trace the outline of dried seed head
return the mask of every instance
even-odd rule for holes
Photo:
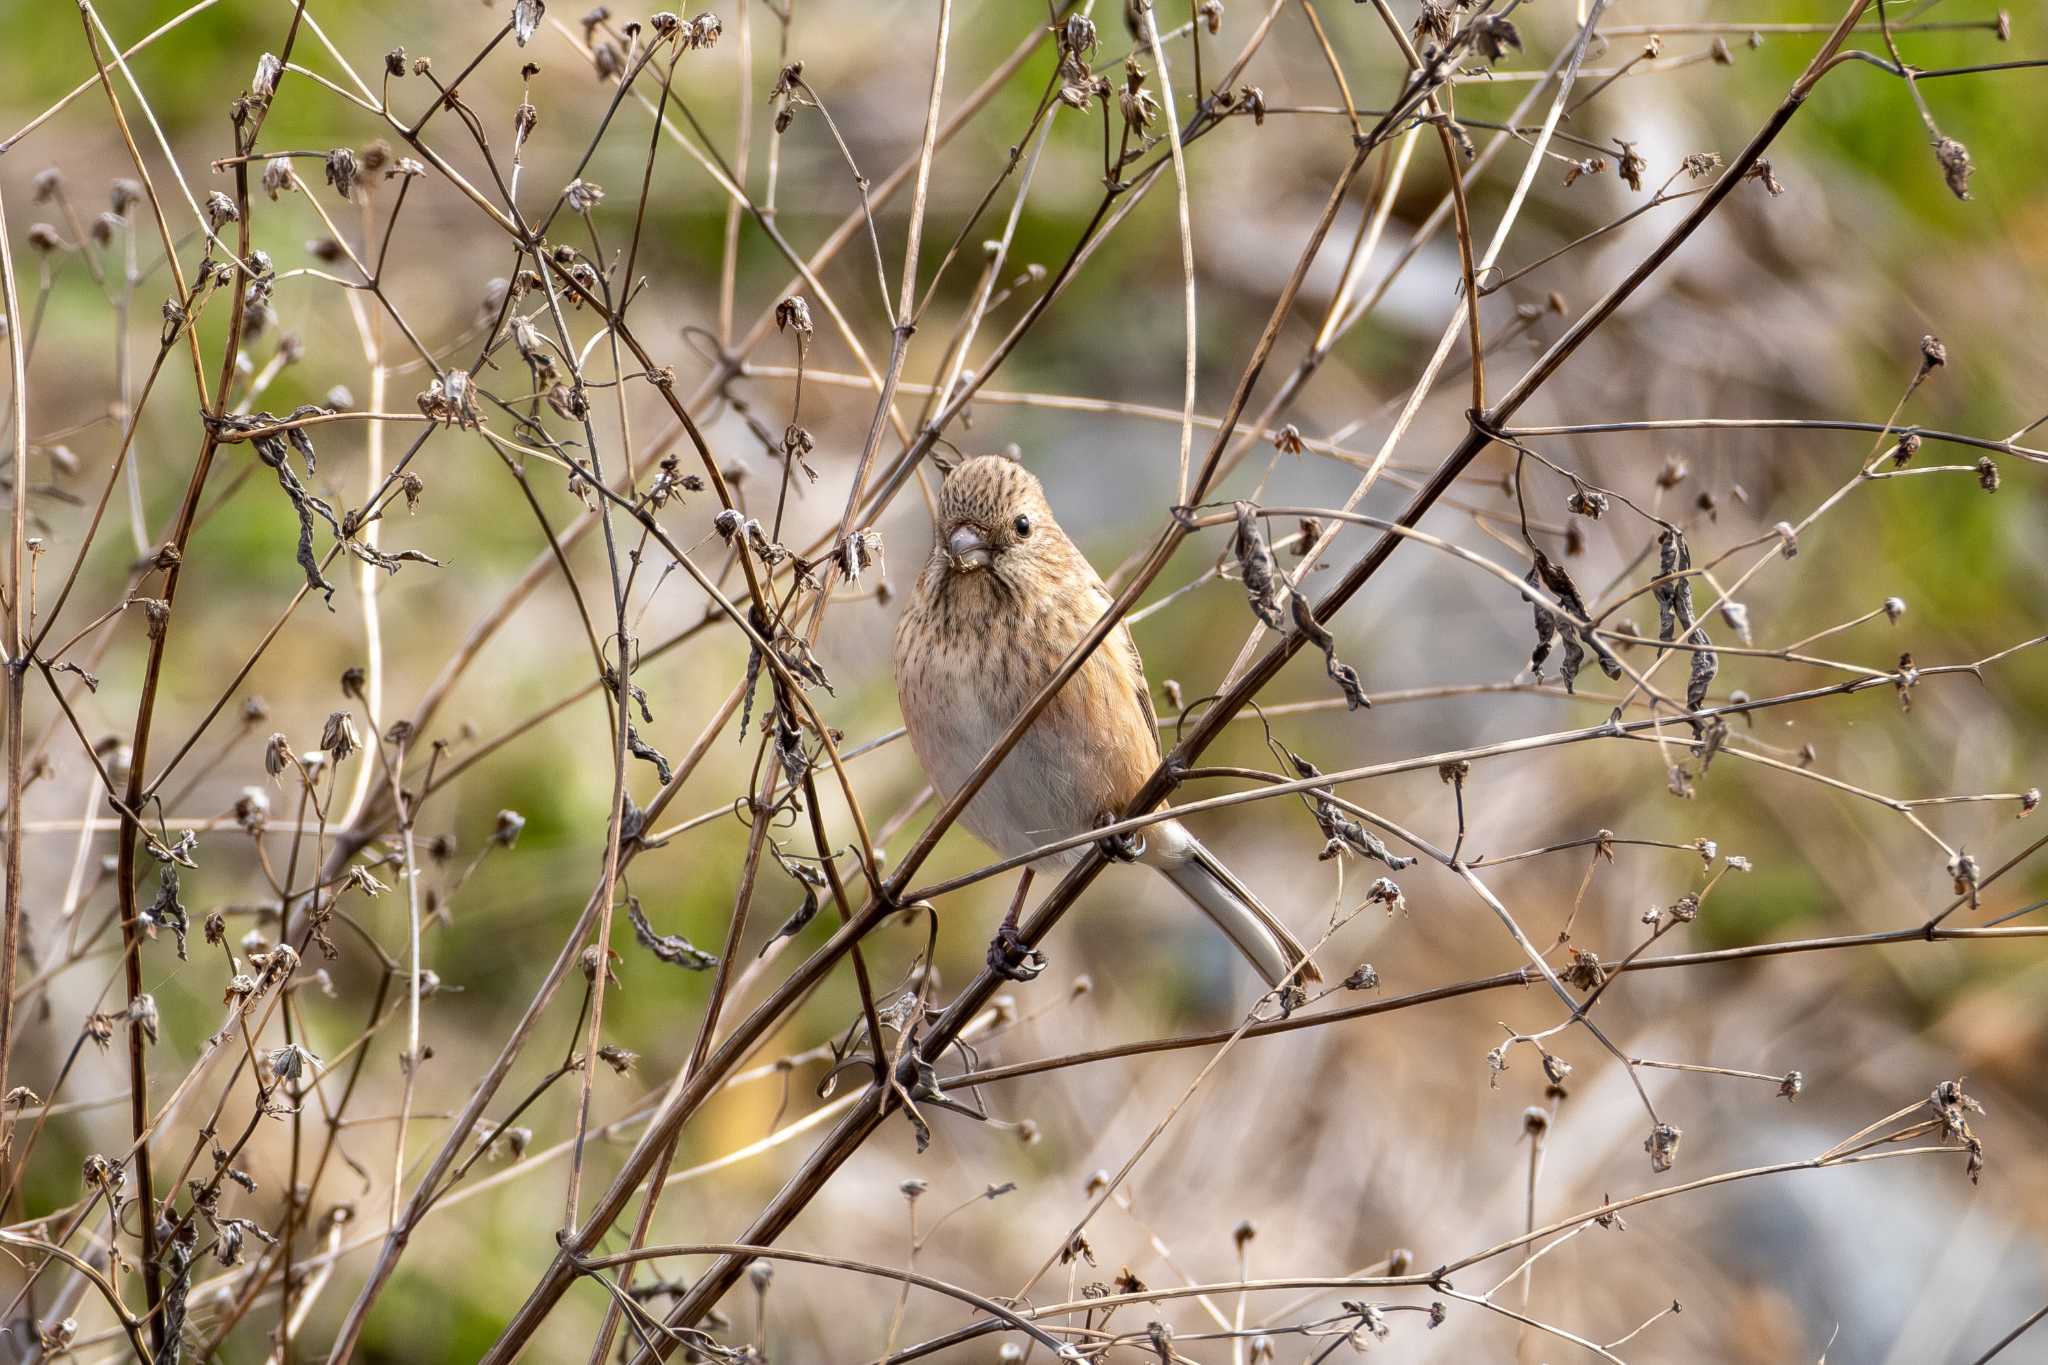
[[[1673,1168],[1682,1137],[1682,1130],[1668,1124],[1657,1124],[1645,1141],[1644,1148],[1650,1155],[1654,1173],[1666,1173]]]
[[[800,295],[792,295],[782,300],[776,307],[775,318],[778,331],[794,330],[800,340],[809,338],[814,332],[810,309],[805,298]]]
[[[1998,465],[1988,455],[1981,458],[1976,466],[1980,488],[1989,493],[1996,493],[2000,486],[2000,475]]]
[[[236,822],[244,830],[252,834],[260,833],[266,825],[269,812],[268,796],[259,787],[245,787],[237,799],[233,809]]]
[[[260,56],[255,68],[250,87],[250,94],[267,101],[274,92],[277,81],[283,69],[280,59],[274,54],[266,52]]]
[[[126,1020],[138,1026],[148,1041],[153,1044],[159,1041],[159,1010],[153,995],[141,994],[132,999],[122,1015]]]
[[[1413,27],[1414,35],[1417,39],[1442,46],[1449,43],[1455,35],[1457,27],[1457,16],[1447,0],[1423,0]]]
[[[351,712],[343,709],[330,714],[324,726],[320,746],[321,750],[330,755],[338,762],[347,759],[360,747],[360,740]]]
[[[1061,50],[1078,58],[1084,58],[1098,47],[1098,37],[1096,27],[1086,15],[1071,15],[1058,30],[1058,39]]]
[[[1920,343],[1921,360],[1920,373],[1924,375],[1947,364],[1948,354],[1945,344],[1936,336],[1930,333],[1922,336]]]
[[[214,191],[207,198],[205,210],[210,226],[216,231],[225,223],[239,220],[239,213],[234,203],[224,192]]]
[[[31,225],[27,232],[27,240],[30,247],[40,252],[48,253],[60,249],[64,244],[61,236],[53,225],[39,222]]]
[[[482,420],[474,385],[468,371],[450,370],[437,377],[426,391],[418,395],[416,400],[420,411],[432,421],[447,423],[462,429],[475,430],[481,428]]]
[[[1084,112],[1089,108],[1096,91],[1092,82],[1064,84],[1057,94],[1058,101],[1070,108]]]
[[[1631,189],[1638,191],[1642,190],[1642,177],[1649,164],[1637,151],[1634,143],[1623,141],[1619,143],[1621,150],[1617,168],[1619,176],[1630,185]]]
[[[1745,604],[1731,600],[1723,603],[1720,608],[1723,619],[1736,633],[1746,647],[1752,643],[1752,634],[1748,609]]]
[[[511,14],[511,24],[517,45],[524,48],[533,37],[545,10],[543,0],[516,0]]]
[[[351,200],[362,169],[361,162],[352,148],[338,147],[329,152],[325,161],[325,180],[344,201]]]
[[[1967,148],[1961,141],[1944,135],[1935,144],[1935,151],[1948,189],[1958,200],[1970,200],[1969,181],[1975,167]]]
[[[1785,187],[1775,177],[1770,161],[1765,158],[1758,158],[1746,173],[1744,178],[1758,180],[1771,197],[1777,197],[1785,193]]]
[[[401,80],[406,74],[408,65],[405,50],[401,45],[390,50],[385,57],[385,66],[388,77]]]
[[[1559,973],[1559,980],[1582,991],[1591,991],[1604,983],[1608,974],[1599,955],[1593,951],[1573,947],[1570,951],[1568,964],[1565,970]]]
[[[593,182],[578,178],[570,183],[563,193],[569,209],[579,214],[587,213],[603,200],[605,192],[602,187]]]
[[[1135,87],[1128,87],[1119,96],[1119,107],[1126,126],[1132,130],[1141,134],[1156,122],[1160,113],[1159,104],[1150,91]]]

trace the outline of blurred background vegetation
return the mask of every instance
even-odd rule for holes
[[[1240,1274],[1235,1228],[1254,1219],[1253,1275],[1338,1274],[1405,1247],[1430,1266],[1521,1230],[1531,1144],[1525,1109],[1551,1110],[1537,1218],[1562,1217],[1608,1193],[1814,1153],[1965,1075],[1988,1109],[1985,1185],[1914,1161],[1751,1182],[1629,1213],[1626,1232],[1597,1229],[1540,1263],[1539,1316],[1608,1341],[1676,1297],[1684,1313],[1658,1323],[1622,1352],[1630,1361],[1969,1360],[2048,1296],[2048,958],[2029,942],[1906,945],[1629,976],[1603,1000],[1609,1034],[1632,1056],[1802,1072],[1793,1106],[1771,1084],[1658,1071],[1644,1081],[1687,1135],[1674,1176],[1651,1176],[1626,1073],[1580,1033],[1556,1045],[1576,1065],[1568,1099],[1524,1053],[1487,1066],[1504,1028],[1558,1021],[1540,990],[1488,995],[1247,1043],[1227,1059],[1090,1232],[1077,1284],[1122,1267],[1151,1284]],[[1521,425],[1720,415],[1886,420],[1918,367],[1923,334],[1942,338],[1949,359],[1900,420],[1997,439],[2048,412],[2048,105],[2040,72],[2016,69],[1922,83],[1942,127],[1976,162],[1967,203],[1947,188],[1905,84],[1866,64],[1828,76],[1769,154],[1781,196],[1749,184],[1517,417]],[[1477,766],[1466,795],[1471,852],[1506,854],[1603,830],[1646,841],[1711,840],[1755,869],[1718,886],[1663,950],[1902,929],[1950,897],[1945,857],[1895,810],[1795,773],[1723,758],[1692,800],[1652,744],[1608,741],[1497,758]],[[422,872],[444,898],[424,959],[442,989],[430,1000],[409,1162],[442,1139],[584,904],[601,866],[611,780],[604,699],[592,694],[531,727],[428,802],[422,835],[452,841]],[[2040,635],[2048,621],[2048,523],[2039,464],[2005,456],[1988,495],[1973,471],[1865,484],[1742,594],[1758,645],[1780,647],[1899,599],[1882,615],[1814,647],[1828,657],[1884,670],[1972,661]],[[1175,422],[1001,401],[1001,394],[1066,395],[1177,411],[1182,393],[1181,275],[1170,181],[1150,193],[1089,260],[949,439],[969,452],[1014,445],[1104,572],[1149,541],[1173,497]],[[892,1122],[808,1210],[790,1242],[899,1265],[907,1235],[901,1180],[930,1181],[927,1210],[1014,1180],[1018,1193],[964,1211],[925,1249],[919,1268],[989,1293],[1007,1293],[1036,1267],[1086,1205],[1087,1175],[1120,1165],[1209,1054],[1170,1052],[991,1087],[995,1122],[940,1115],[932,1151]],[[1566,186],[1566,162],[1539,171],[1502,263],[1511,271],[1640,206],[1689,152],[1732,156],[1778,103],[1822,36],[1712,34],[1685,25],[1833,23],[1820,2],[1614,5],[1588,66],[1611,71],[1641,50],[1643,26],[1666,26],[1657,58],[1575,108],[1565,131],[1608,147],[1603,169]],[[32,340],[30,434],[78,471],[37,464],[33,510],[46,576],[67,567],[119,434],[107,296],[74,252],[37,253],[37,172],[53,165],[87,221],[131,169],[96,89],[0,156]],[[751,100],[750,191],[768,191],[769,93],[783,43],[876,180],[914,154],[924,114],[936,5],[796,0],[786,36],[766,0],[725,0],[716,48],[686,55],[675,97],[729,158]],[[1756,715],[1733,742],[1891,798],[2024,792],[2042,781],[2048,656]],[[1003,1062],[1193,1028],[1229,1026],[1252,999],[1250,974],[1142,872],[1112,868],[1048,944],[1052,971],[1014,994],[1024,1020],[984,1053]],[[1221,409],[1350,145],[1327,113],[1234,118],[1187,148],[1199,280],[1199,412]],[[486,442],[459,433],[429,443],[417,513],[386,519],[385,548],[431,553],[380,584],[383,724],[409,711],[480,616],[545,552],[527,496]],[[1675,430],[1539,442],[1549,456],[1683,522],[1701,560],[1800,519],[1870,457],[1873,435],[1805,430]],[[226,827],[204,832],[183,892],[196,919],[220,908],[231,945],[267,898],[252,844],[227,818],[274,730],[312,748],[366,634],[354,565],[329,610],[302,604],[198,748],[178,815]],[[430,1218],[372,1318],[358,1359],[461,1360],[481,1352],[553,1254],[566,1163],[559,1158]],[[301,583],[296,521],[247,444],[224,447],[172,633],[153,767],[219,697]],[[1528,680],[1528,612],[1497,581],[1408,546],[1336,625],[1370,692]],[[1432,236],[1282,418],[1369,458],[1457,308],[1456,245]],[[663,141],[645,200],[636,331],[688,390],[718,343],[726,196]],[[1577,699],[1551,690],[1316,711],[1272,720],[1273,734],[1328,770],[1599,723],[1617,695],[1589,670]],[[286,0],[219,0],[131,61],[195,197],[226,183],[208,164],[231,150],[228,109],[291,16]],[[529,98],[540,121],[523,157],[522,198],[544,206],[572,174],[616,87],[594,73],[563,4],[525,50],[503,45],[461,83],[463,99],[506,141]],[[593,681],[584,632],[559,576],[545,577],[462,679],[429,734],[455,759]],[[1369,960],[1390,994],[1513,968],[1518,950],[1455,876],[1427,860],[1401,875],[1407,913],[1360,915],[1323,951],[1340,976]],[[410,189],[385,285],[427,339],[467,356],[511,243],[438,177]],[[1491,884],[1546,946],[1582,896],[1573,940],[1613,960],[1639,942],[1644,908],[1702,884],[1701,858],[1626,846],[1585,885],[1584,850],[1508,865]],[[710,979],[656,963],[618,924],[604,1032],[638,1067],[597,1076],[597,1117],[657,1096],[689,1054]],[[1521,331],[1488,358],[1496,393],[1686,211],[1682,202],[1645,213],[1486,298],[1487,330]],[[1057,267],[1101,197],[1099,115],[1065,116],[1054,128],[1009,249],[1016,283],[968,358],[971,368],[1044,285],[1026,267]],[[1196,822],[1305,931],[1351,905],[1375,872],[1353,867],[1343,893],[1303,807],[1253,803]],[[895,1295],[873,1281],[782,1265],[758,1306],[769,1360],[861,1360],[880,1354]],[[748,830],[735,815],[710,819],[633,864],[629,885],[657,928],[714,948],[725,936]],[[71,929],[52,913],[96,779],[44,689],[30,689],[29,733],[58,726],[47,776],[29,788],[28,911],[32,947],[61,962]],[[1046,43],[939,155],[920,279],[926,281],[1030,120],[1055,56]],[[400,45],[444,81],[504,20],[488,5],[363,3],[315,6],[326,37],[364,74]],[[887,639],[897,606],[874,595],[834,607],[818,653],[837,690],[818,697],[850,748],[898,726]],[[350,314],[332,284],[283,278],[273,334],[305,347],[259,405],[282,413],[338,386],[365,407],[367,369]],[[1217,690],[1251,623],[1240,587],[1209,582],[1136,628],[1155,689]],[[0,126],[24,124],[93,73],[73,6],[18,4],[0,13]],[[371,1258],[388,1209],[392,1124],[364,1121],[315,1203],[356,1205],[350,1242],[294,1353],[328,1340]],[[35,990],[14,1055],[14,1078],[47,1098],[78,1018],[119,1003],[111,934]],[[672,757],[718,709],[746,656],[729,630],[708,630],[635,675],[656,718],[647,735]],[[779,139],[774,222],[806,253],[858,205],[847,165],[813,110]],[[690,1181],[664,1203],[653,1241],[733,1237],[806,1149],[803,1138]],[[873,403],[862,387],[809,384],[802,421],[817,436],[816,485],[797,479],[792,546],[830,530]],[[1927,68],[2031,57],[2043,51],[2039,14],[2015,13],[2004,45],[1975,0],[1900,7],[1906,59]],[[725,1156],[819,1104],[815,1062],[733,1089],[685,1131],[677,1166]],[[147,985],[163,1011],[160,1094],[220,1026],[219,959],[148,945]],[[759,511],[771,504],[781,465],[747,425],[789,421],[790,383],[747,374],[704,407],[718,459]],[[175,362],[135,445],[153,545],[182,495],[202,428]],[[125,1149],[125,1104],[51,1119],[9,1220],[69,1206],[86,1154]],[[1457,89],[1482,147],[1575,29],[1564,0],[1516,12],[1525,50]],[[1510,451],[1496,447],[1427,527],[1521,570]],[[365,147],[378,120],[297,74],[287,76],[262,136],[264,150]],[[964,0],[953,8],[948,111],[1044,19],[1037,5]],[[299,994],[310,1048],[330,1061],[355,1038],[381,969],[341,935],[324,990]],[[1389,1359],[1565,1359],[1507,1320],[1462,1312],[1434,1334],[1403,1317]],[[1358,470],[1261,442],[1224,492],[1279,505],[1341,502]],[[1276,111],[1337,96],[1298,5],[1240,78]],[[633,229],[650,120],[630,102],[582,175],[607,191],[595,218],[615,248]],[[114,625],[78,722],[93,742],[129,736],[147,637],[138,618]],[[1312,341],[1367,200],[1361,178],[1255,393],[1252,413]],[[1321,8],[1351,89],[1369,107],[1398,88],[1403,68],[1371,8]],[[906,382],[932,383],[1011,191],[970,233],[905,367]],[[2015,800],[1938,806],[1919,813],[1989,870],[2040,837]],[[940,982],[975,972],[1010,884],[1003,878],[941,902]],[[1615,509],[1568,559],[1588,595],[1641,582],[1642,523]],[[119,601],[137,555],[118,495],[66,614],[68,629]],[[1452,789],[1419,770],[1347,794],[1449,846]],[[871,255],[857,240],[821,276],[876,364],[889,351]],[[1431,470],[1464,430],[1467,385],[1451,373],[1394,453],[1395,475]],[[1424,137],[1366,281],[1392,265],[1447,187],[1433,138]],[[259,203],[256,239],[284,273],[313,263],[326,227],[302,194]],[[740,230],[733,337],[784,296],[789,266],[750,220]],[[650,550],[640,638],[663,642],[702,617],[705,599]],[[760,1059],[802,1053],[846,1028],[858,1008],[850,977],[837,972]],[[732,806],[751,760],[729,731],[665,817],[666,823]],[[317,486],[338,508],[364,498],[364,426],[319,431]],[[544,1018],[493,1114],[545,1075],[575,1043],[575,990]],[[913,493],[879,525],[898,603],[929,544],[929,517]],[[853,765],[871,819],[914,797],[914,756],[892,744]],[[1841,674],[1727,655],[1713,693],[1768,696]],[[399,1107],[401,1032],[372,1041],[353,1113],[373,1119]],[[606,1300],[577,1288],[532,1350],[534,1360],[585,1352]],[[59,1100],[118,1100],[127,1084],[120,1044],[85,1049]],[[339,230],[374,249],[394,187],[372,176],[356,205],[317,196]],[[270,1123],[244,1161],[268,1210],[292,1178],[288,1129]],[[145,361],[168,288],[150,232],[127,347]],[[558,1085],[522,1117],[535,1152],[575,1130],[574,1084]],[[1507,150],[1472,189],[1481,240],[1500,219],[1525,152]],[[2031,862],[1988,891],[1973,924],[2048,897],[2048,871]],[[745,957],[801,900],[801,888],[766,866]],[[530,466],[536,500],[556,528],[588,515],[556,470]],[[886,985],[925,941],[923,924],[889,926],[869,950]],[[102,7],[125,45],[185,7],[155,0]],[[714,502],[698,494],[663,515],[713,563]],[[1214,74],[1262,15],[1232,0],[1203,58]],[[1150,600],[1186,585],[1227,550],[1210,532],[1183,551]],[[193,220],[127,100],[189,266]],[[1261,699],[1327,700],[1314,658],[1296,662]],[[808,364],[829,376],[861,372],[842,337],[821,321]],[[355,902],[364,929],[399,946],[403,895]],[[1526,475],[1532,516],[1561,529],[1570,485]],[[964,1320],[954,1305],[913,1297],[906,1343]],[[275,1307],[258,1307],[218,1359],[256,1361]],[[1213,762],[1273,763],[1255,722],[1213,750]],[[987,861],[964,832],[949,836],[921,880]],[[603,599],[603,547],[594,535],[572,567],[593,603]],[[906,199],[876,214],[893,290]],[[430,376],[395,373],[384,407],[404,412]],[[452,118],[434,125],[452,165],[477,173]],[[1619,178],[1616,138],[1648,162],[1639,192]],[[1324,559],[1348,565],[1375,533],[1347,528]],[[334,81],[339,64],[307,35],[295,59]],[[424,80],[388,83],[394,109],[428,106]],[[755,1329],[755,1289],[725,1304],[745,1341]],[[512,850],[490,850],[502,809],[526,818]],[[98,875],[78,914],[95,924],[114,902]],[[666,424],[650,393],[635,391],[634,431]],[[224,341],[224,307],[201,326],[210,366]],[[1921,462],[1974,465],[1978,454],[1928,444]],[[1363,510],[1391,516],[1406,488],[1376,488]],[[1185,39],[1170,45],[1179,108],[1186,110]],[[635,1130],[598,1146],[600,1184]],[[1114,11],[1099,16],[1107,52],[1126,46]],[[1184,1347],[1191,1359],[1229,1358],[1227,1344]],[[772,335],[751,359],[794,360]]]

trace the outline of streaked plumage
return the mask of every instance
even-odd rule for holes
[[[895,658],[899,696],[911,742],[938,792],[954,793],[1112,602],[1098,575],[1057,524],[1038,480],[1018,463],[986,455],[960,463],[943,484],[935,548],[896,631]],[[962,813],[963,824],[1003,856],[1015,856],[1058,839],[1087,832],[1120,814],[1161,759],[1157,726],[1139,652],[1127,627],[1120,624],[1054,698]],[[1224,930],[1271,985],[1283,981],[1307,952],[1259,900],[1176,820],[1147,827],[1141,861],[1161,871]],[[1084,846],[1039,859],[1033,867],[1052,871],[1080,859]],[[1311,984],[1320,977],[1310,961],[1294,979]]]

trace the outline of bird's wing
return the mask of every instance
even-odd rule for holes
[[[1120,630],[1131,664],[1133,685],[1147,732],[1151,738],[1152,752],[1156,759],[1163,756],[1158,720],[1153,700],[1150,694],[1142,659],[1128,626],[1121,626]]]
[[[1134,691],[1147,734],[1150,738],[1150,752],[1155,763],[1163,756],[1156,711],[1149,689],[1143,659],[1127,622],[1119,622],[1116,632],[1106,646],[1120,648],[1127,666],[1129,681]],[[1107,612],[1115,600],[1098,577],[1092,585],[1098,604],[1098,615]]]

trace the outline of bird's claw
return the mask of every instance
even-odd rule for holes
[[[1042,953],[1024,942],[1017,925],[1006,921],[998,929],[988,948],[987,963],[990,969],[1003,978],[1017,982],[1029,982],[1039,976],[1049,964]]]
[[[1148,844],[1142,834],[1135,830],[1103,836],[1097,843],[1104,856],[1115,862],[1130,863],[1138,861],[1145,853]],[[1115,816],[1107,816],[1100,823],[1105,825],[1115,823]]]

